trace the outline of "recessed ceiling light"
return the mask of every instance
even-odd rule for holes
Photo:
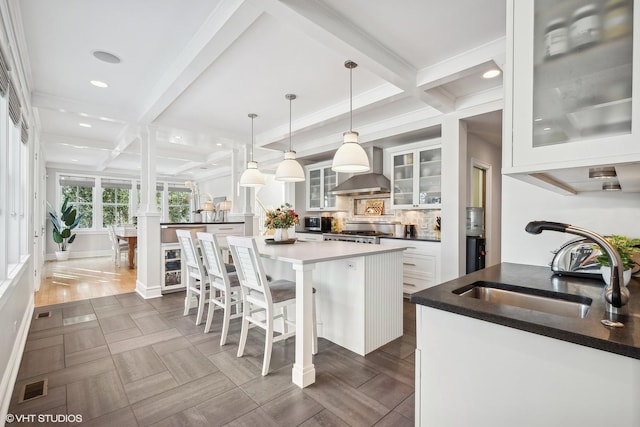
[[[178,140],[181,140],[182,138],[182,136],[178,135],[177,134],[174,138]]]
[[[217,146],[221,146],[224,144],[220,143],[216,143]]]
[[[589,178],[602,179],[614,178],[618,176],[614,167],[602,167],[600,168],[589,168]]]
[[[78,162],[78,160],[76,159],[71,159],[72,162]]]
[[[113,64],[117,64],[121,62],[121,59],[117,56],[109,52],[101,50],[96,50],[92,52],[92,53],[95,58],[101,61]]]
[[[91,80],[90,83],[95,86],[101,88],[106,88],[110,86],[106,83],[102,81],[96,80]]]
[[[536,118],[535,117],[534,122],[538,122],[542,121],[542,118]]]
[[[501,71],[497,69],[491,69],[483,73],[482,77],[486,79],[489,79],[494,78],[500,75],[501,73]]]
[[[91,128],[92,126],[91,124],[85,123],[79,123],[79,126],[82,127],[87,128]]]
[[[620,191],[621,187],[618,181],[613,181],[609,182],[606,182],[602,184],[602,190],[607,191]]]
[[[546,127],[542,130],[546,131],[550,131],[552,129],[550,127]]]

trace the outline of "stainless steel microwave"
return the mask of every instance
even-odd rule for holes
[[[308,216],[304,218],[304,226],[305,230],[309,231],[330,232],[331,228],[332,217],[318,216]]]

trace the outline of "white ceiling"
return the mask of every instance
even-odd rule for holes
[[[482,71],[504,62],[505,0],[454,0],[450,1],[420,0],[373,1],[369,0],[196,0],[185,2],[172,0],[24,0],[10,3],[23,34],[29,87],[48,167],[135,174],[140,166],[139,128],[151,125],[157,154],[157,171],[160,177],[202,179],[229,174],[231,150],[251,144],[251,121],[246,114],[255,112],[255,157],[262,169],[274,170],[289,142],[289,102],[284,97],[288,92],[298,95],[292,106],[293,146],[304,163],[330,157],[341,142],[341,135],[349,126],[349,72],[343,65],[349,58],[360,65],[353,70],[353,128],[361,133],[361,142],[377,145],[400,144],[433,135],[433,118],[467,104],[475,96],[501,96],[502,77],[486,80],[479,77]],[[500,143],[501,114],[490,114],[469,120],[469,129],[488,141]],[[100,49],[121,57],[119,65],[100,61],[91,54]],[[89,80],[102,80],[110,85],[103,89],[90,85]],[[92,128],[79,127],[79,123],[91,124]]]

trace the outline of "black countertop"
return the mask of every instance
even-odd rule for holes
[[[410,241],[433,242],[439,243],[442,241],[435,239],[426,238],[412,237],[405,237],[385,236],[380,236],[380,238],[390,239],[405,240]],[[330,233],[328,232],[317,231],[305,230],[296,230],[296,233],[304,233],[319,234]]]
[[[603,294],[604,282],[599,279],[593,279],[554,275],[548,267],[544,267],[506,263],[502,263],[424,290],[411,295],[411,302],[517,329],[633,358],[640,359],[640,278],[633,278],[628,286],[630,297],[627,314],[612,315],[606,312]],[[574,318],[539,312],[522,308],[496,304],[455,294],[452,291],[477,281],[488,281],[508,284],[546,291],[552,291],[590,297],[593,301],[585,318]],[[602,325],[600,320],[607,318],[625,323],[623,328],[609,328]]]
[[[200,222],[178,223],[160,223],[161,227],[162,225],[169,226],[180,226],[201,225],[214,225],[235,224],[245,224],[243,223],[245,222],[242,221],[238,222]]]

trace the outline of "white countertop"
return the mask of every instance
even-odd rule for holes
[[[405,249],[396,247],[376,244],[368,244],[338,241],[320,241],[316,242],[306,241],[297,241],[293,244],[266,244],[264,241],[265,237],[256,237],[257,246],[261,256],[276,260],[287,262],[294,264],[310,264],[321,262],[358,256],[364,256],[383,253],[401,251]]]

